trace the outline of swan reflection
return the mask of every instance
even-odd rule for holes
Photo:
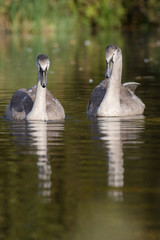
[[[51,184],[52,186],[51,180],[51,176],[52,172],[50,162],[48,156],[48,141],[50,141],[50,145],[56,145],[60,144],[58,140],[61,138],[62,132],[64,129],[64,125],[62,121],[61,123],[55,122],[56,123],[51,122],[49,123],[41,121],[33,121],[28,123],[29,134],[31,137],[31,141],[30,141],[33,146],[36,146],[36,150],[35,152],[38,157],[37,165],[38,167],[38,174],[39,184],[38,188],[39,190],[39,194],[45,197],[49,197],[51,194]]]
[[[123,193],[120,188],[124,186],[124,162],[123,143],[129,140],[131,142],[130,143],[134,144],[137,139],[139,138],[139,134],[142,130],[144,127],[144,116],[135,116],[137,117],[127,118],[111,118],[99,119],[98,123],[98,127],[100,131],[101,135],[100,137],[104,142],[106,150],[107,148],[108,170],[108,177],[107,182],[108,186],[113,187],[115,188],[108,193],[117,200],[122,200],[123,198]]]
[[[17,121],[15,122],[13,121],[10,126],[10,130],[12,131],[12,135],[15,137],[14,140],[19,149],[17,154],[24,155],[22,154],[29,155],[37,155],[38,179],[38,194],[43,197],[46,201],[50,200],[52,183],[51,180],[52,171],[50,161],[50,157],[49,150],[51,151],[54,146],[61,145],[62,141],[62,136],[64,129],[64,121],[50,121],[52,122],[35,121],[27,122],[23,121],[19,122]]]

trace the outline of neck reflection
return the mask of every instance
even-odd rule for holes
[[[32,139],[31,140],[32,145],[36,147],[36,151],[35,152],[38,157],[37,165],[38,167],[38,177],[39,181],[38,188],[38,195],[43,196],[46,200],[48,199],[49,201],[51,194],[51,188],[52,184],[51,179],[52,171],[49,159],[48,144],[49,141],[51,146],[52,145],[58,145],[58,141],[57,141],[61,136],[64,129],[64,124],[62,123],[54,122],[46,123],[48,122],[38,121],[33,121],[28,123],[29,133]]]
[[[108,165],[107,184],[111,188],[109,192],[108,191],[109,196],[110,196],[116,200],[123,200],[123,193],[122,188],[124,185],[124,173],[125,169],[124,166],[124,162],[123,143],[128,140],[133,143],[135,142],[139,135],[138,133],[143,130],[144,120],[144,116],[136,116],[136,117],[129,118],[131,117],[119,118],[111,118],[99,119],[98,124],[101,134],[102,134],[100,138],[104,141],[107,152]]]

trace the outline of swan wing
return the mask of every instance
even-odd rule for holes
[[[123,85],[123,86],[130,90],[134,93],[136,89],[140,84],[141,83],[133,82],[127,82],[121,85]]]
[[[87,114],[89,115],[96,116],[97,111],[103,99],[106,92],[106,88],[104,88],[104,86],[100,84],[101,85],[99,85],[95,88],[94,89],[91,94],[90,97],[90,99],[87,106]]]
[[[54,120],[58,119],[65,118],[65,112],[63,107],[59,101],[59,100],[55,98],[53,94],[47,89],[46,94],[46,106],[48,118],[49,120],[56,119]]]
[[[34,86],[33,88],[27,89],[23,88],[16,91],[13,95],[9,104],[6,109],[5,114],[5,118],[8,119],[12,120],[13,119],[17,120],[21,120],[25,119],[26,115],[30,112],[33,106],[33,103],[35,99],[35,93]]]

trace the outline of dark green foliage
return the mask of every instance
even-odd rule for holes
[[[0,0],[0,29],[3,30],[23,32],[28,32],[47,31],[56,30],[59,26],[63,25],[71,28],[75,27],[76,29],[78,23],[87,25],[93,31],[98,28],[104,29],[109,27],[136,26],[142,26],[159,25],[160,21],[160,0],[134,0],[130,1],[126,0],[87,0],[40,0]]]

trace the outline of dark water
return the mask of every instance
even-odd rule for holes
[[[79,30],[79,33],[59,34],[48,36],[1,36],[0,41],[0,166],[0,239],[9,240],[35,239],[41,240],[62,239],[77,240],[100,239],[121,240],[136,239],[140,240],[160,239],[160,109],[160,32],[154,32],[147,34],[116,31],[96,34],[98,36],[91,36]],[[145,116],[128,118],[114,118],[90,120],[86,118],[85,110],[91,91],[104,77],[105,69],[104,52],[105,46],[113,42],[121,47],[123,55],[123,81],[136,81],[142,84],[136,92],[146,105]],[[42,122],[8,122],[3,119],[5,108],[15,90],[19,88],[33,86],[36,82],[36,66],[35,62],[36,56],[41,53],[45,53],[49,56],[51,63],[48,79],[48,87],[56,97],[60,100],[66,111],[66,120],[46,123]]]

